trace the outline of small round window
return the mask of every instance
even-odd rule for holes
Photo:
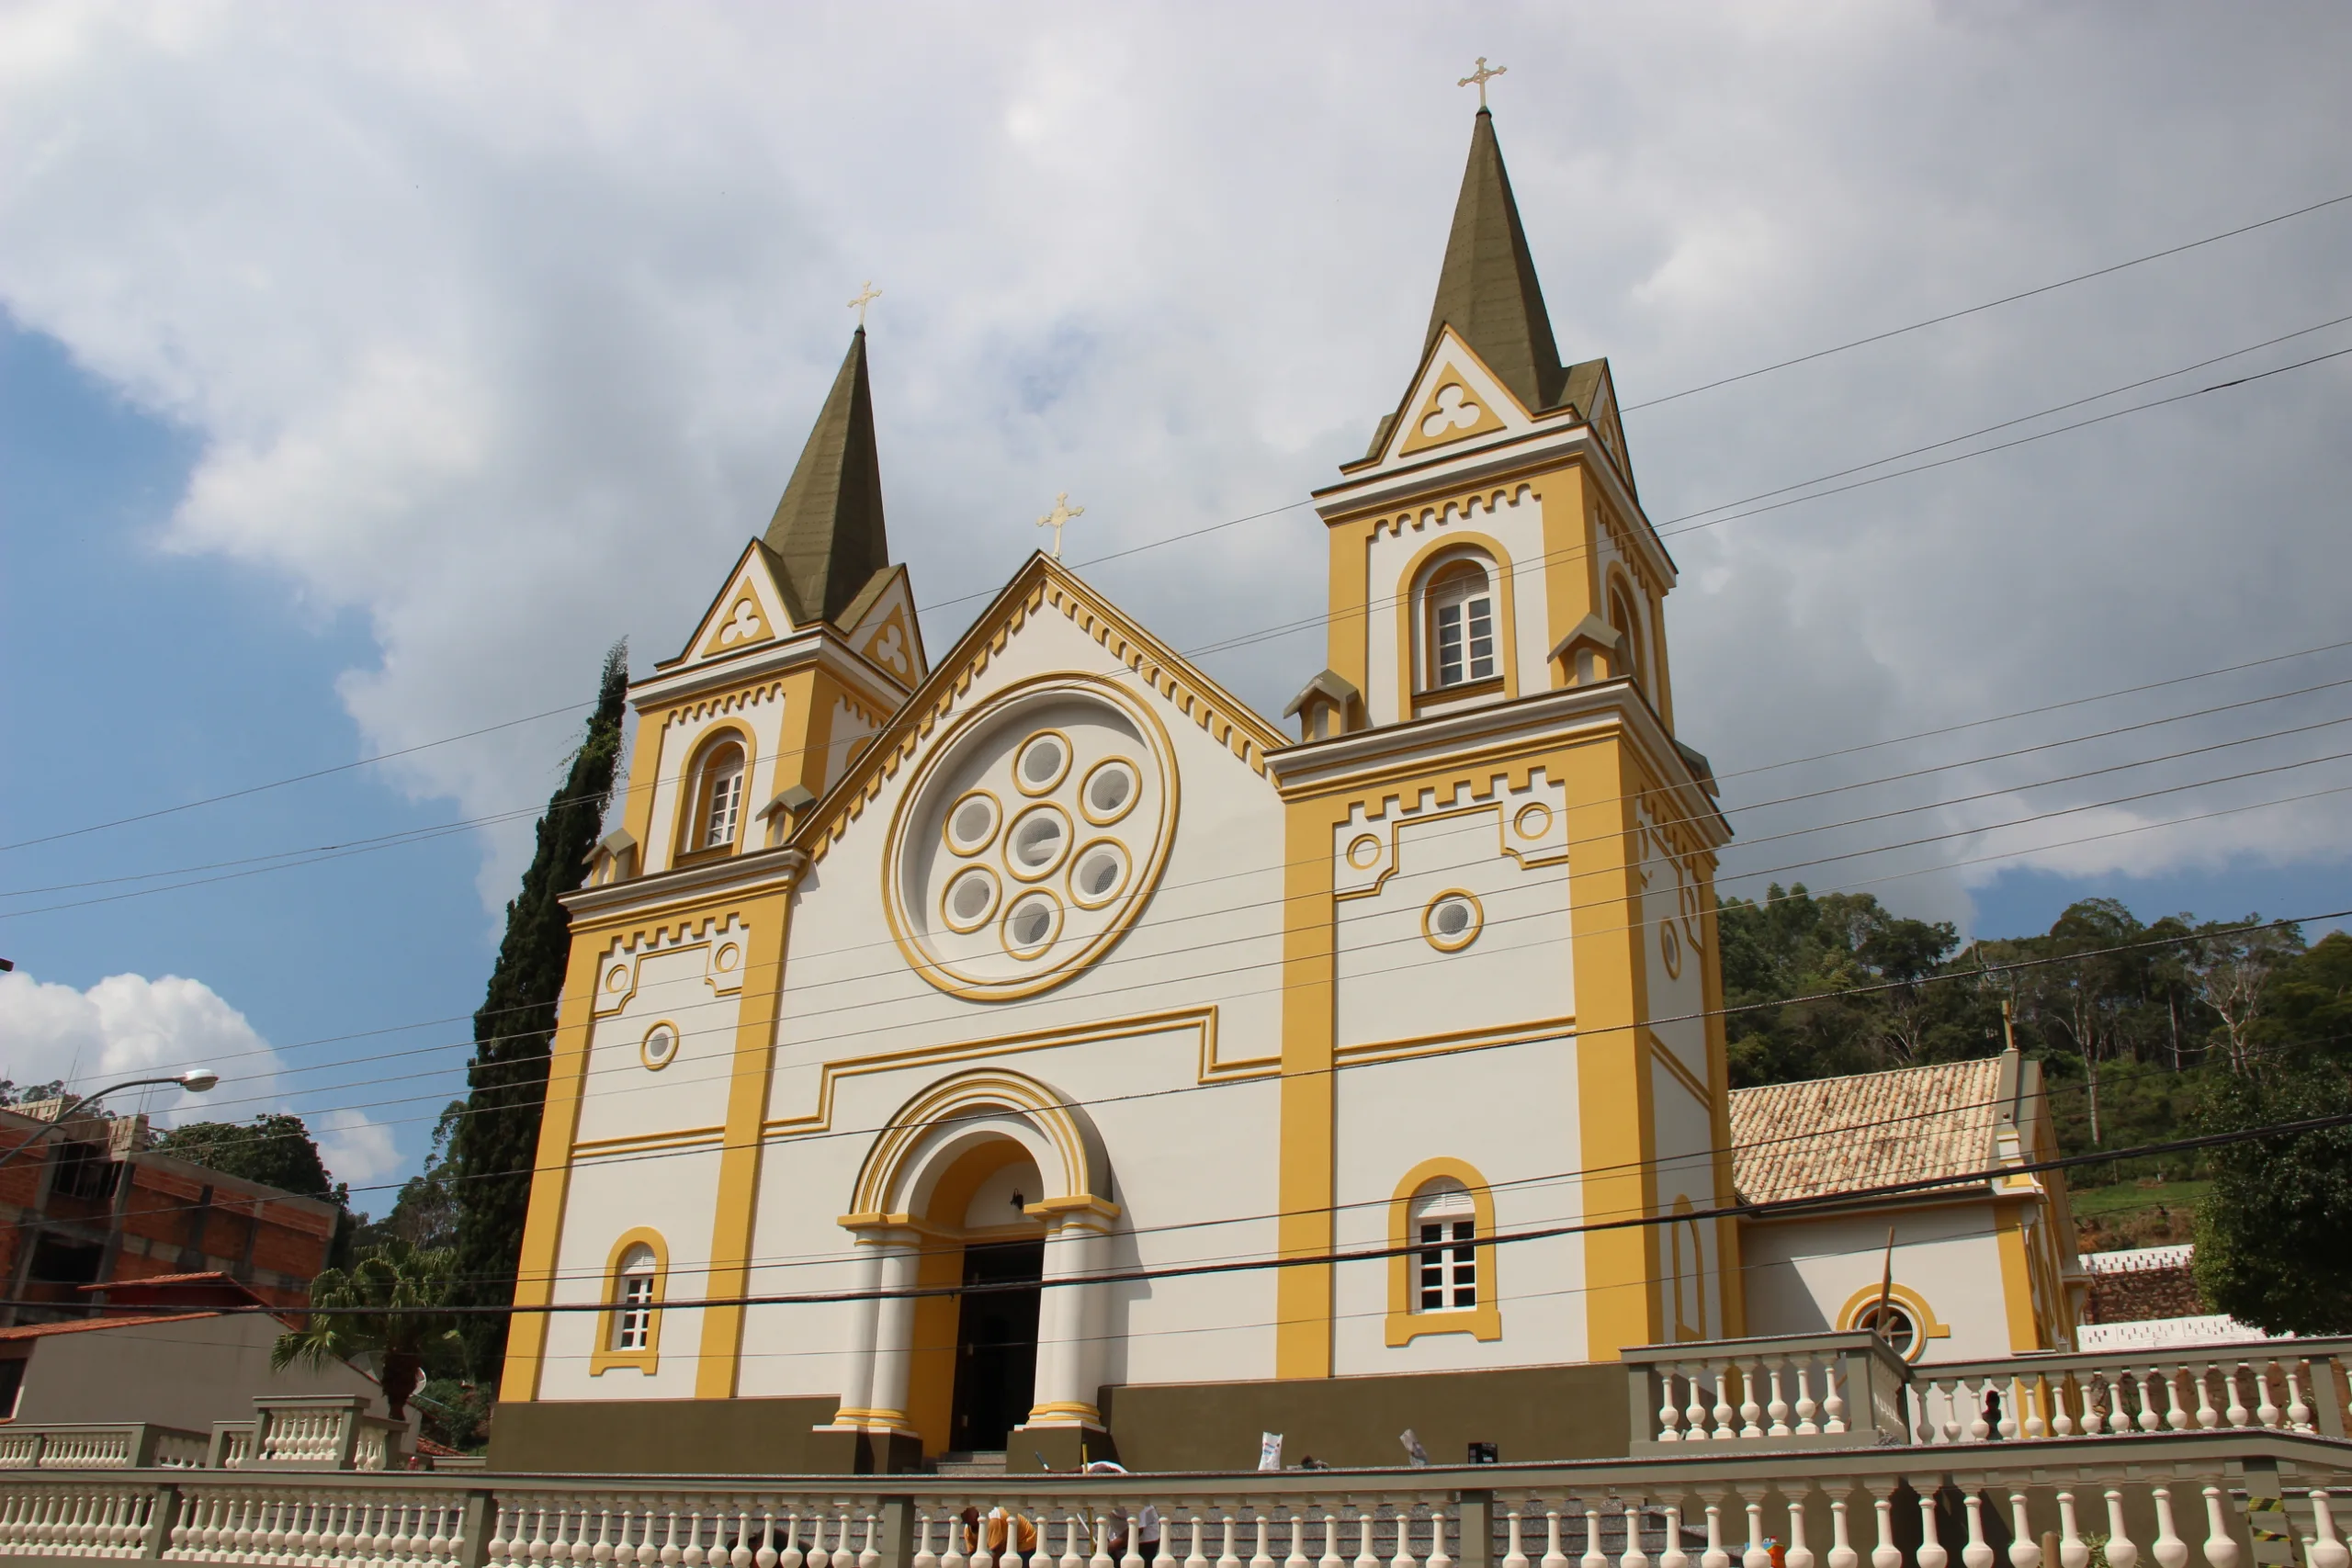
[[[659,1071],[675,1058],[680,1043],[679,1032],[674,1025],[667,1021],[654,1023],[643,1038],[640,1049],[641,1059],[645,1066]]]
[[[993,840],[1002,812],[995,797],[985,791],[975,790],[961,797],[951,809],[946,821],[945,835],[949,846],[956,854],[968,856],[984,851]]]
[[[984,924],[995,909],[1001,891],[995,875],[985,867],[970,866],[959,874],[949,883],[944,902],[945,924],[958,932],[969,932]]]
[[[1070,766],[1071,752],[1069,740],[1057,731],[1046,730],[1033,736],[1023,745],[1015,763],[1015,781],[1023,792],[1035,796],[1046,794],[1059,784]]]
[[[1015,877],[1033,882],[1051,874],[1059,865],[1069,849],[1071,834],[1068,820],[1058,807],[1040,804],[1015,819],[1009,835],[1010,866]]]
[[[1088,774],[1081,795],[1081,808],[1088,820],[1097,826],[1107,826],[1125,817],[1134,807],[1141,793],[1134,765],[1123,759],[1110,759],[1099,764]]]
[[[1879,1334],[1897,1355],[1909,1359],[1918,1342],[1917,1325],[1910,1312],[1902,1303],[1890,1302],[1883,1308],[1874,1302],[1857,1317],[1854,1326],[1861,1330]]]
[[[1099,840],[1086,846],[1077,856],[1069,879],[1072,898],[1081,908],[1091,909],[1108,904],[1123,891],[1129,873],[1129,857],[1123,846],[1110,840]]]
[[[1466,947],[1476,939],[1483,924],[1483,911],[1476,897],[1465,891],[1456,890],[1439,895],[1424,910],[1423,933],[1431,945],[1448,953]]]
[[[1060,904],[1050,893],[1035,889],[1013,902],[1003,921],[1004,946],[1015,956],[1028,960],[1046,951],[1058,931],[1062,912]]]

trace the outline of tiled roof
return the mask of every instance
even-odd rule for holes
[[[208,1283],[238,1284],[229,1273],[219,1270],[210,1270],[119,1278],[76,1287],[83,1292],[102,1292],[128,1286],[175,1285],[199,1282]]]
[[[77,1319],[20,1325],[0,1329],[0,1342],[15,1341],[63,1334],[98,1331],[184,1322],[223,1315],[215,1312],[192,1312],[174,1314]]]
[[[1847,1190],[1973,1173],[1992,1164],[2002,1063],[1992,1058],[1742,1089],[1728,1097],[1736,1184],[1742,1196],[1754,1202],[1821,1196]]]

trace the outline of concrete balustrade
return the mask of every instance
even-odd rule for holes
[[[2352,1479],[2352,1444],[2314,1434],[2256,1427],[2147,1432],[1892,1449],[1856,1432],[1845,1447],[1785,1450],[1707,1441],[1624,1461],[1442,1469],[1186,1475],[819,1478],[443,1477],[296,1470],[17,1472],[0,1475],[0,1558],[346,1568],[553,1568],[562,1564],[735,1568],[2086,1568],[2097,1552],[2107,1568],[2256,1568],[2280,1534],[2307,1568],[2352,1568],[2337,1514]],[[1769,1415],[1770,1375],[1758,1385],[1759,1415]]]
[[[72,1424],[0,1428],[0,1470],[191,1468],[205,1464],[209,1441],[204,1434],[147,1423]]]

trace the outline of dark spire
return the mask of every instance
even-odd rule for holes
[[[1449,323],[1532,412],[1548,409],[1557,403],[1565,378],[1532,258],[1488,111],[1482,107],[1476,114],[1472,142],[1423,352],[1436,344],[1442,328]]]
[[[858,329],[763,540],[781,560],[796,615],[831,621],[837,618],[875,574],[889,564],[877,455],[870,398],[864,327]]]

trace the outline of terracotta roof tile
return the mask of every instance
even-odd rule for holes
[[[1973,1173],[1993,1163],[2001,1064],[1997,1056],[1977,1060],[1743,1089],[1731,1093],[1729,1109],[1736,1188],[1749,1201],[1765,1201],[1816,1196],[1851,1189]]]
[[[223,1315],[215,1312],[193,1312],[164,1315],[129,1316],[82,1319],[28,1325],[0,1329],[0,1343],[70,1333],[89,1332],[184,1322]]]

